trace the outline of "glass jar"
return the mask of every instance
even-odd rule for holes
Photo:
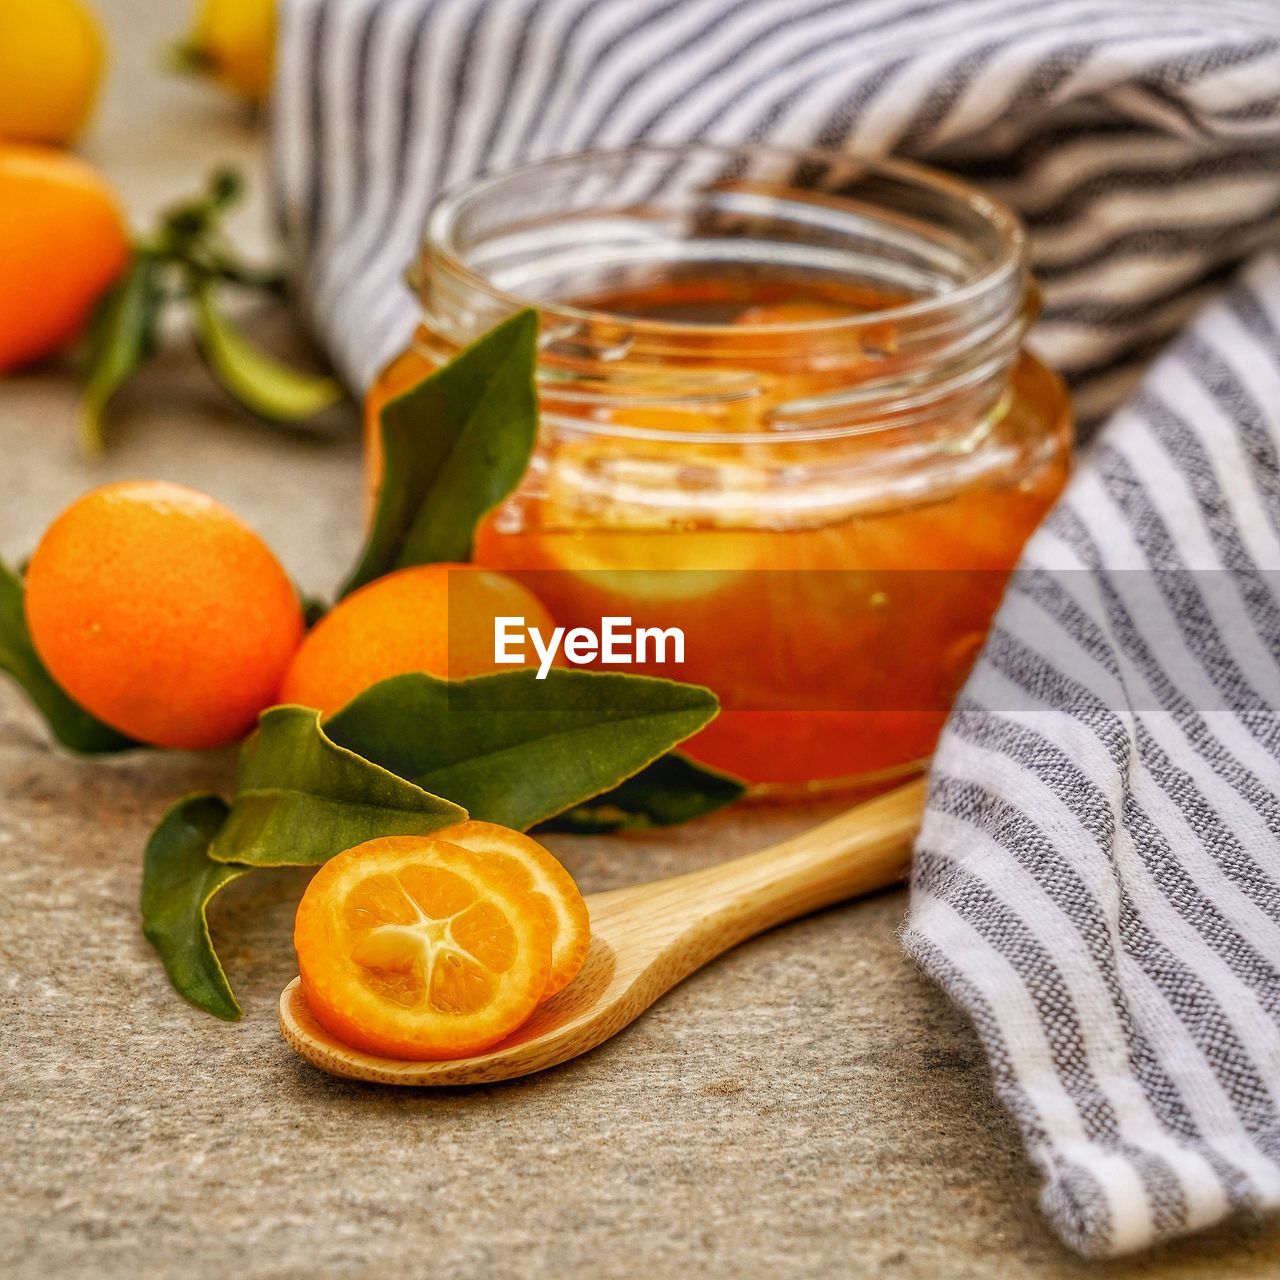
[[[563,626],[595,625],[607,614],[686,633],[685,664],[652,670],[714,687],[726,710],[685,748],[697,758],[779,793],[876,785],[920,768],[975,657],[1019,550],[1066,482],[1071,434],[1067,399],[1060,381],[1022,348],[1036,300],[1019,221],[1006,207],[954,178],[911,165],[819,152],[701,145],[649,146],[564,157],[473,182],[443,197],[432,212],[415,278],[423,315],[412,346],[382,373],[368,399],[370,479],[377,486],[379,408],[520,306],[536,306],[541,318],[539,447],[521,486],[478,530],[476,561],[523,577]]]

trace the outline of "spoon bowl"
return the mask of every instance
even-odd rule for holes
[[[897,882],[905,875],[923,807],[924,783],[916,780],[780,844],[683,875],[588,896],[592,941],[582,970],[566,988],[537,1009],[527,1022],[494,1048],[473,1057],[436,1061],[409,1061],[363,1053],[337,1040],[313,1017],[297,978],[287,986],[280,997],[279,1020],[283,1038],[304,1059],[330,1074],[377,1083],[422,1086],[475,1085],[520,1077],[564,1062],[594,1048],[630,1023],[671,987],[733,946],[785,921]]]

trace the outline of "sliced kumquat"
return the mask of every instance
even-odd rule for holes
[[[294,935],[302,986],[315,1017],[332,1034],[350,1046],[389,1057],[439,1059],[473,1055],[493,1046],[526,1020],[544,993],[551,970],[553,926],[545,895],[530,891],[530,875],[509,859],[485,856],[435,837],[390,837],[369,841],[331,859],[313,878],[298,909]]]
[[[590,929],[586,904],[571,875],[551,852],[527,835],[493,823],[471,820],[437,832],[439,838],[489,858],[498,859],[508,872],[526,885],[532,902],[548,924],[552,938],[551,974],[541,999],[545,1000],[564,988],[582,968],[589,947]]]

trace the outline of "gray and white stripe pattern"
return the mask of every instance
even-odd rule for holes
[[[769,141],[908,155],[967,174],[1016,206],[1028,222],[1045,305],[1033,341],[1070,379],[1085,426],[1102,422],[1066,497],[1034,542],[938,752],[905,945],[976,1021],[1000,1088],[1045,1179],[1043,1206],[1062,1238],[1088,1255],[1116,1255],[1217,1221],[1235,1208],[1280,1206],[1280,256],[1267,248],[1280,241],[1280,6],[1268,0],[285,0],[273,137],[276,201],[312,323],[354,386],[407,344],[415,306],[401,280],[431,201],[444,186],[483,171],[581,148],[647,140]]]
[[[1072,381],[1081,418],[1091,424],[1119,402],[1149,358],[1280,217],[1280,17],[1266,0],[519,0],[285,0],[273,165],[280,215],[306,289],[307,311],[352,385],[362,385],[407,342],[415,307],[402,279],[431,202],[442,188],[477,173],[564,152],[636,141],[763,140],[913,156],[972,176],[1022,211],[1033,232],[1034,264],[1046,294],[1038,346]]]
[[[929,811],[918,849],[907,949],[975,1017],[1000,1089],[1046,1179],[1042,1205],[1066,1240],[1086,1254],[1116,1254],[1217,1221],[1234,1209],[1280,1206],[1280,456],[1280,253],[1263,253],[1151,368],[1139,392],[1104,428],[1062,502],[1030,544],[980,664],[957,707],[935,762]]]

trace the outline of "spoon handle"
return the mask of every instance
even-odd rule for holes
[[[747,938],[796,917],[900,881],[909,867],[911,844],[919,829],[925,797],[925,781],[917,780],[857,806],[793,838],[757,852],[659,882],[597,895],[593,899],[593,920],[622,912],[642,914],[652,941],[678,954],[686,973]]]

